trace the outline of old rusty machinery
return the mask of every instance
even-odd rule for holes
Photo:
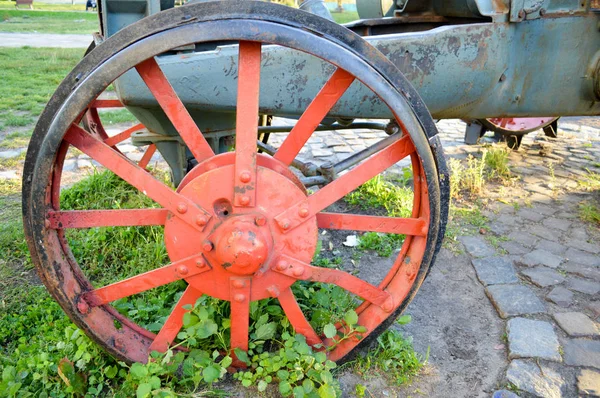
[[[439,248],[447,214],[447,175],[435,125],[417,92],[390,61],[357,35],[334,23],[303,12],[272,4],[248,2],[197,3],[152,15],[110,37],[83,59],[56,91],[38,123],[26,159],[23,194],[25,227],[33,260],[46,286],[72,320],[86,333],[115,357],[128,361],[146,361],[151,350],[165,351],[174,341],[182,325],[183,307],[205,294],[231,303],[231,348],[248,349],[249,311],[251,302],[275,297],[295,329],[312,344],[331,346],[335,343],[316,332],[303,314],[290,287],[299,280],[335,284],[355,295],[359,324],[366,328],[365,339],[346,339],[327,354],[334,360],[340,360],[383,331],[401,313],[425,278]],[[136,164],[114,146],[146,125],[149,131],[159,130],[140,108],[131,108],[143,123],[110,138],[103,130],[96,109],[117,104],[99,102],[98,97],[110,84],[123,85],[121,78],[135,74],[154,102],[153,115],[161,111],[197,163],[172,189],[145,171],[146,161]],[[235,151],[219,151],[209,141],[208,121],[195,118],[164,71],[160,54],[172,54],[179,48],[199,47],[232,42],[236,86],[233,124]],[[308,177],[320,189],[309,193],[299,173],[290,171],[299,152],[337,102],[354,85],[371,92],[401,126],[395,133],[330,168],[336,172],[326,177],[319,171]],[[70,228],[118,227],[162,225],[170,263],[104,286],[93,286],[65,236]],[[271,77],[261,72],[273,55],[269,51],[282,48],[299,52],[326,70],[329,76],[301,113],[285,141],[271,155],[257,152],[258,124],[263,86]],[[60,200],[65,155],[73,146],[161,205],[157,208],[62,210]],[[406,234],[401,251],[375,284],[344,271],[311,265],[322,229]],[[362,184],[395,165],[404,158],[414,174],[411,217],[404,218],[330,212],[324,210]],[[188,285],[157,335],[146,330],[111,307],[113,301],[182,279]]]
[[[476,144],[483,135],[488,131],[493,132],[496,138],[505,142],[510,149],[518,150],[525,135],[538,130],[542,130],[547,137],[556,138],[558,133],[558,117],[505,118],[499,117],[497,118],[491,118],[472,121],[467,124],[467,129],[465,135],[465,142],[468,144]]]

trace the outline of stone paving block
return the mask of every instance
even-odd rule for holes
[[[525,270],[521,272],[524,276],[534,284],[540,287],[546,287],[556,285],[562,283],[565,279],[562,275],[555,271],[546,267],[539,266],[534,268]]]
[[[563,345],[564,351],[564,361],[567,365],[592,367],[600,369],[600,341],[589,340],[585,339],[573,339],[571,340],[566,340]]]
[[[586,369],[582,369],[580,373],[577,377],[579,394],[583,396],[589,396],[600,397],[600,373],[592,370]]]
[[[479,236],[462,236],[457,238],[462,242],[466,249],[468,253],[474,257],[486,257],[495,255],[496,253],[495,249],[485,241],[483,237]]]
[[[485,285],[505,284],[510,283],[516,283],[519,281],[511,260],[505,257],[484,257],[486,258],[474,259],[473,258],[472,263],[476,271],[478,279]]]
[[[546,299],[552,302],[561,307],[568,307],[572,303],[573,297],[573,293],[569,290],[561,286],[557,286],[546,296]]]
[[[565,254],[565,257],[569,260],[578,263],[586,265],[596,266],[600,266],[600,256],[595,255],[584,251],[573,248],[569,248]]]
[[[554,313],[554,318],[558,324],[569,336],[576,337],[588,337],[600,336],[600,331],[597,324],[584,314],[580,312],[567,312],[563,313]]]
[[[572,238],[565,242],[568,247],[570,247],[591,253],[596,254],[600,253],[600,244],[596,243],[590,243],[585,240],[587,239],[581,239],[573,236],[573,229],[571,233]]]
[[[562,231],[566,231],[570,228],[571,222],[565,219],[563,219],[552,217],[550,217],[543,220],[542,224],[547,227],[550,228]]]
[[[522,318],[513,318],[508,321],[507,326],[509,349],[509,358],[513,359],[518,358],[538,358],[555,361],[561,361],[561,356],[559,352],[559,344],[557,336],[551,323],[543,321],[533,320]]]
[[[592,313],[594,317],[600,317],[600,301],[591,301],[586,304],[586,308],[590,310]]]
[[[531,234],[526,232],[518,231],[512,231],[507,237],[513,241],[517,242],[524,246],[528,247],[532,247],[536,244],[539,239]]]
[[[539,265],[543,265],[552,268],[557,268],[560,264],[562,262],[562,258],[551,253],[545,250],[537,249],[523,256],[519,262],[522,265],[526,266],[531,267]]]
[[[19,179],[22,178],[18,175],[16,170],[9,170],[7,171],[0,171],[0,179]]]
[[[540,241],[536,244],[535,248],[540,250],[544,250],[556,255],[560,256],[560,255],[564,254],[567,249],[567,247],[557,242],[555,242],[545,239],[540,239]]]
[[[499,242],[499,246],[508,252],[509,254],[514,255],[522,255],[530,252],[530,249],[525,248],[524,246],[517,242],[513,241],[502,241],[504,242]]]
[[[0,151],[0,159],[9,159],[14,158],[20,155],[21,155],[21,153],[25,152],[27,148],[19,148],[19,149]]]
[[[577,263],[571,262],[569,261],[560,267],[569,273],[586,278],[593,279],[600,282],[600,267],[588,266]]]
[[[530,361],[516,359],[511,362],[509,366],[506,374],[508,381],[514,385],[519,389],[539,397],[550,398],[558,398],[562,397],[561,389],[565,383],[563,378],[556,372],[550,368]]]
[[[554,241],[559,241],[559,232],[550,229],[544,226],[537,224],[530,224],[527,229],[530,233],[538,237],[549,240]]]
[[[569,288],[578,292],[593,295],[597,294],[600,290],[600,283],[583,279],[575,278],[569,278],[567,283]]]
[[[491,285],[486,288],[486,293],[502,318],[506,318],[510,316],[514,316],[528,314],[545,313],[546,309],[544,305],[529,287],[521,285]]]
[[[527,220],[535,222],[539,222],[543,220],[544,219],[544,215],[540,214],[540,213],[528,208],[522,208],[517,212],[517,216],[525,220]]]

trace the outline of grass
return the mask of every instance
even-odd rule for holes
[[[33,11],[0,9],[0,32],[16,32],[47,33],[70,34],[91,34],[99,30],[98,16],[96,12],[75,12],[53,11]]]
[[[357,12],[347,11],[340,13],[336,12],[332,12],[332,16],[335,22],[342,24],[348,23],[357,20],[359,20],[359,16]]]
[[[578,181],[579,186],[588,191],[593,191],[600,190],[600,174],[592,171],[586,168],[587,173],[584,177],[580,177]]]
[[[29,143],[29,139],[32,133],[30,130],[26,132],[16,132],[7,134],[1,142],[0,140],[0,149],[14,149],[26,147]]]
[[[38,2],[34,2],[34,9],[40,11],[85,11],[85,4],[60,4],[48,3]],[[15,1],[0,0],[0,10],[7,9],[11,10],[15,10]]]
[[[24,48],[0,48],[0,81],[2,81],[2,95],[0,99],[0,133],[9,131],[12,127],[27,126],[33,124],[45,106],[57,86],[83,56],[84,49],[32,48],[22,47]]]
[[[588,201],[586,201],[579,204],[579,217],[584,221],[589,222],[595,224],[600,228],[600,206],[597,205]]]

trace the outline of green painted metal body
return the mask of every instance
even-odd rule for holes
[[[413,84],[435,118],[460,118],[471,119],[557,115],[600,115],[600,87],[598,70],[600,55],[600,14],[591,8],[591,0],[464,0],[395,1],[394,9],[387,8],[385,0],[358,0],[357,7],[362,16],[393,15],[358,21],[345,26],[361,35],[391,60]],[[237,85],[237,45],[224,43],[210,48],[185,48],[159,57],[158,62],[201,129],[207,132],[233,127]],[[331,68],[319,60],[286,48],[264,46],[261,73],[266,78],[261,79],[260,108],[263,114],[292,117],[301,114],[332,72]],[[130,71],[118,80],[115,88],[122,101],[152,132],[172,136],[178,135],[135,71]],[[173,6],[173,0],[102,0],[100,9],[103,35],[108,36],[139,19]],[[330,113],[332,117],[388,119],[390,111],[359,82],[355,82]]]

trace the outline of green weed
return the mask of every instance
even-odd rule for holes
[[[511,177],[511,172],[508,163],[510,151],[505,145],[500,146],[489,146],[482,157],[485,161],[486,166],[489,174],[489,178],[497,178],[501,180],[507,179]]]
[[[579,203],[579,213],[580,219],[587,222],[599,224],[597,225],[600,226],[600,207],[590,202],[586,202]]]
[[[587,174],[578,181],[579,186],[589,191],[600,190],[600,174],[590,170],[586,168]]]

